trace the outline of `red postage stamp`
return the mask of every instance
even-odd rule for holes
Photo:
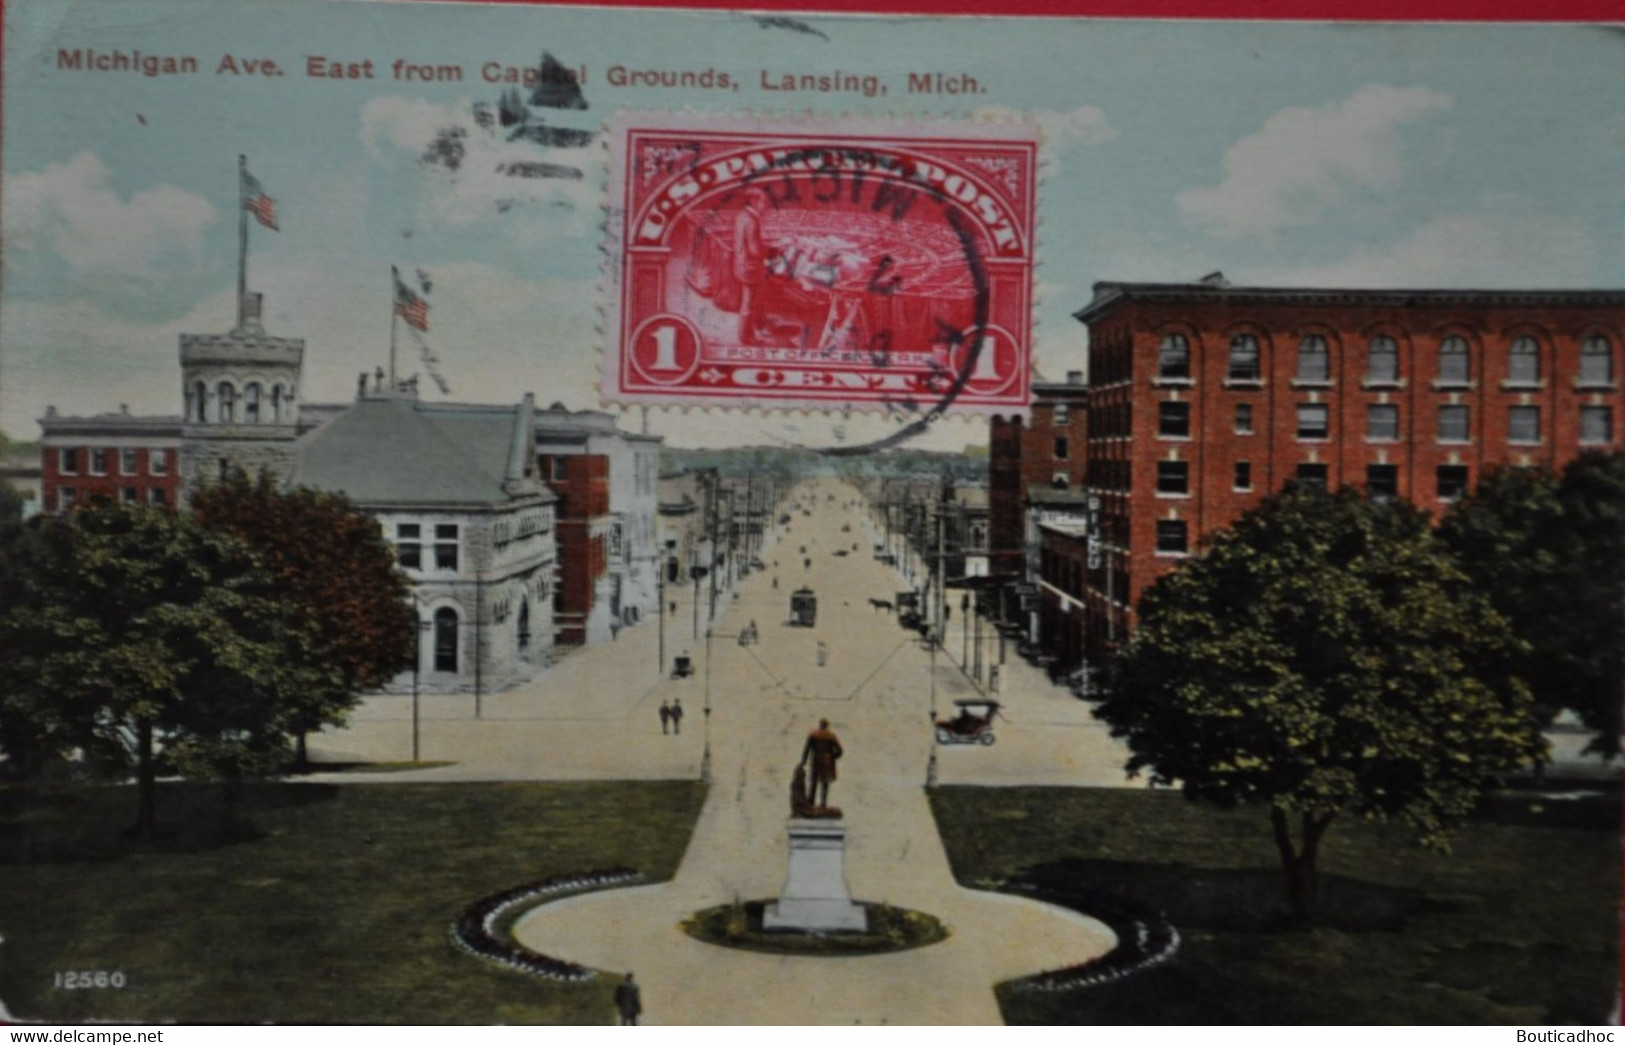
[[[609,308],[603,383],[605,398],[616,402],[794,408],[863,408],[909,414],[1024,412],[1029,395],[1037,135],[1022,125],[644,114],[621,116],[611,126]]]

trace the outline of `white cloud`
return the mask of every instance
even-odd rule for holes
[[[1448,214],[1431,220],[1391,247],[1361,247],[1338,261],[1319,265],[1282,265],[1259,267],[1232,274],[1240,282],[1273,285],[1371,287],[1518,288],[1560,288],[1592,285],[1596,280],[1596,246],[1586,230],[1572,223],[1539,216],[1515,217],[1494,215]]]
[[[983,119],[1011,119],[1037,123],[1042,131],[1045,141],[1054,146],[1077,144],[1094,145],[1107,141],[1118,133],[1110,124],[1103,110],[1095,106],[1083,105],[1068,111],[1061,111],[1045,109],[1022,110],[997,105],[978,108],[973,115]]]
[[[545,223],[554,233],[587,234],[601,222],[602,187],[601,150],[595,148],[545,149],[530,142],[508,142],[505,131],[481,126],[475,121],[471,99],[445,106],[402,96],[387,96],[370,100],[361,111],[361,141],[370,153],[395,164],[401,152],[409,153],[421,176],[423,215],[459,228],[502,216],[508,231],[523,240],[535,236],[537,223]],[[511,165],[549,163],[582,171],[582,178],[523,177],[510,173]],[[446,164],[420,162],[432,144],[444,135],[452,135],[460,152],[454,168]]]
[[[202,258],[206,231],[216,222],[216,209],[203,197],[166,183],[121,198],[112,187],[110,171],[97,155],[87,150],[66,163],[50,164],[38,172],[24,171],[7,175],[3,216],[5,252],[12,263],[32,252],[51,252],[82,280],[108,289],[139,293],[158,289],[195,268]]]
[[[1220,237],[1268,236],[1286,228],[1317,223],[1327,209],[1346,199],[1350,189],[1386,189],[1398,183],[1403,173],[1398,128],[1452,107],[1451,97],[1425,88],[1403,88],[1374,84],[1365,86],[1346,99],[1319,108],[1291,107],[1271,115],[1260,131],[1235,143],[1224,156],[1224,180],[1218,185],[1189,189],[1175,197],[1178,207],[1192,223]]]

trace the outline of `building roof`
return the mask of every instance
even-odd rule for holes
[[[127,435],[147,437],[160,436],[181,437],[183,420],[180,415],[133,415],[127,409],[93,415],[76,416],[59,414],[54,407],[47,407],[46,415],[37,420],[45,436],[74,434]]]
[[[360,398],[349,410],[299,441],[298,461],[289,482],[343,493],[361,505],[454,505],[483,506],[506,503],[522,495],[557,500],[535,477],[530,452],[530,414],[528,401],[512,407],[427,403],[407,397]]]
[[[1137,283],[1105,281],[1094,283],[1094,299],[1073,317],[1086,324],[1127,301],[1253,304],[1287,304],[1395,306],[1562,306],[1625,307],[1625,289],[1562,290],[1390,289],[1230,286],[1218,273],[1199,283]]]

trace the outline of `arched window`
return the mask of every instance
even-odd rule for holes
[[[1534,338],[1529,336],[1519,336],[1510,344],[1508,362],[1508,381],[1514,384],[1534,385],[1538,383],[1540,376],[1538,344]]]
[[[1367,381],[1374,383],[1392,383],[1398,381],[1398,349],[1396,341],[1392,337],[1378,336],[1371,341],[1368,352],[1368,362]]]
[[[1582,384],[1593,385],[1607,385],[1613,381],[1612,347],[1608,338],[1601,335],[1591,335],[1582,342],[1580,365],[1580,380]]]
[[[251,382],[245,386],[243,393],[243,415],[245,423],[256,424],[260,422],[261,386],[256,382]]]
[[[220,382],[217,387],[218,403],[217,419],[223,423],[231,423],[235,421],[235,388],[228,382]]]
[[[434,618],[434,670],[438,672],[458,673],[458,619],[456,611],[448,607],[436,611]]]
[[[521,597],[518,616],[517,631],[518,649],[523,652],[529,649],[531,639],[530,624],[530,615],[528,605],[528,599]]]
[[[1260,376],[1260,350],[1257,338],[1249,334],[1240,334],[1232,338],[1229,351],[1228,376],[1229,380],[1246,381],[1257,381]]]
[[[207,385],[200,380],[194,383],[192,393],[193,409],[192,418],[195,422],[202,423],[207,421]]]
[[[1301,339],[1298,350],[1298,359],[1297,380],[1307,382],[1327,382],[1330,378],[1329,353],[1325,338],[1318,335],[1307,335]]]
[[[1469,347],[1466,339],[1459,336],[1451,336],[1444,339],[1439,348],[1439,383],[1450,385],[1467,385],[1470,380]]]
[[[1158,365],[1158,377],[1168,379],[1188,379],[1190,375],[1190,351],[1187,339],[1181,334],[1174,333],[1163,336],[1159,346]]]

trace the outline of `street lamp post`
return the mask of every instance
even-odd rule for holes
[[[416,764],[420,759],[420,714],[419,701],[422,642],[422,638],[432,625],[430,621],[419,619],[417,623],[413,677],[412,702],[412,761]]]

